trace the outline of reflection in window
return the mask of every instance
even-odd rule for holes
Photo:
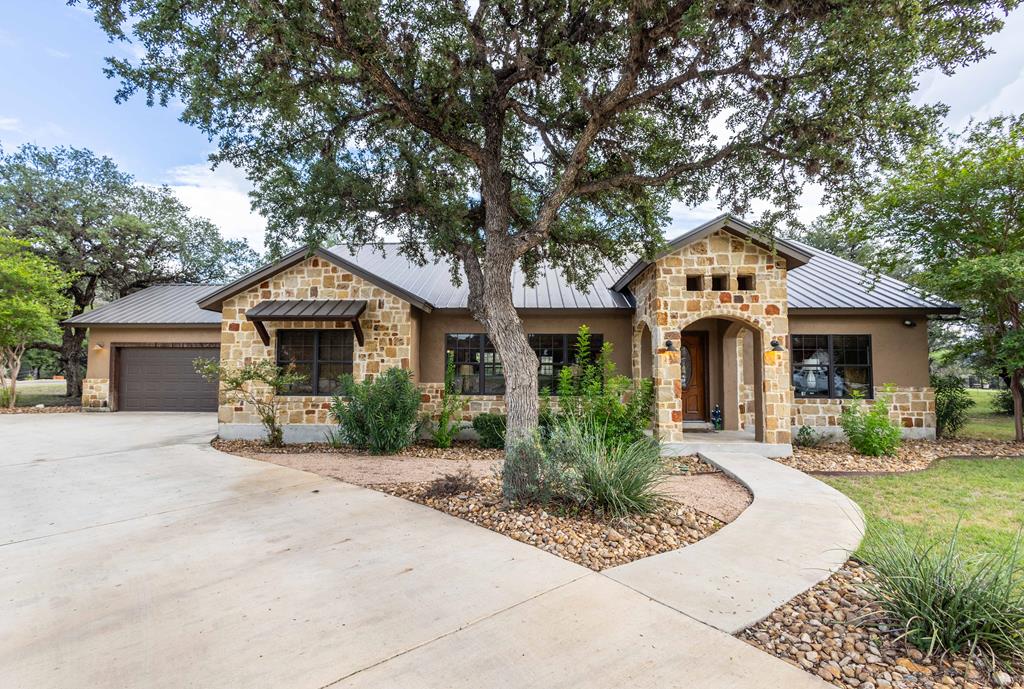
[[[871,356],[871,339],[869,335],[792,335],[792,370],[794,391],[797,398],[851,398],[854,391],[860,392],[865,398],[873,398],[873,386]]]

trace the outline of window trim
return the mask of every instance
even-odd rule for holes
[[[836,395],[835,384],[835,369],[841,367],[867,369],[867,387],[868,393],[863,399],[874,400],[874,369],[873,341],[871,333],[836,333],[832,334],[816,333],[790,333],[790,348],[791,352],[795,349],[794,340],[798,337],[825,337],[827,342],[829,361],[827,368],[828,391],[826,396],[797,396],[796,386],[793,378],[798,364],[794,357],[790,356],[790,383],[794,393],[794,400],[838,400],[853,399],[850,395],[842,396]],[[835,361],[835,337],[867,337],[867,351],[868,363],[864,365],[851,365],[847,364],[837,365]]]
[[[313,358],[311,364],[310,384],[311,392],[295,392],[287,391],[283,392],[278,396],[299,397],[332,397],[334,393],[319,393],[320,349],[320,339],[321,333],[326,332],[348,334],[352,339],[352,359],[348,361],[327,361],[323,363],[348,365],[352,369],[347,373],[353,373],[356,353],[356,340],[353,329],[343,328],[328,329],[322,328],[284,328],[275,330],[275,364],[279,367],[289,365],[282,362],[281,351],[282,344],[280,334],[287,332],[299,332],[306,333],[310,332],[314,334],[313,345]]]

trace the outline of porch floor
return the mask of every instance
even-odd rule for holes
[[[663,443],[662,454],[666,456],[685,456],[708,452],[751,453],[767,457],[787,457],[792,455],[792,444],[775,444],[756,441],[753,430],[731,431],[704,431],[684,428],[684,441]]]

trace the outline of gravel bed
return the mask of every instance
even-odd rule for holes
[[[779,462],[808,473],[871,473],[880,472],[893,473],[924,470],[936,459],[948,457],[1007,457],[1024,456],[1024,443],[1004,441],[965,439],[944,439],[935,441],[925,440],[904,441],[896,457],[871,457],[859,454],[846,443],[830,444],[815,448],[794,447],[793,457],[777,458]]]
[[[271,447],[263,441],[251,440],[224,440],[217,438],[212,441],[213,447],[224,452],[246,456],[278,454],[314,454],[372,457],[383,457],[379,455],[372,455],[367,451],[351,447],[335,447],[327,443],[290,444],[280,447]],[[480,461],[501,462],[504,458],[503,450],[480,447],[476,442],[458,441],[450,448],[443,449],[434,447],[426,443],[417,443],[390,457],[408,457],[457,461]]]
[[[877,607],[863,592],[861,586],[871,576],[867,569],[851,559],[844,567],[828,579],[777,609],[765,620],[739,633],[738,637],[757,647],[807,671],[838,687],[865,689],[915,689],[933,687],[961,687],[965,689],[1008,687],[1019,689],[1024,685],[1024,678],[1016,670],[1012,675],[1004,668],[990,672],[982,658],[972,659],[964,656],[930,657],[901,641],[899,631],[884,624]]]
[[[669,456],[665,457],[665,465],[666,471],[669,475],[684,476],[690,476],[700,474],[722,473],[717,468],[699,459],[698,455],[685,455],[683,456]]]
[[[658,514],[608,521],[593,513],[566,506],[553,505],[546,508],[534,505],[504,506],[497,479],[487,477],[463,485],[461,492],[452,495],[430,496],[431,483],[376,485],[375,489],[428,506],[513,538],[597,571],[689,545],[710,535],[722,527],[722,522],[708,515],[677,503],[668,502]]]

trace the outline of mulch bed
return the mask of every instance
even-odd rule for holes
[[[846,443],[829,444],[814,448],[794,447],[793,457],[777,458],[779,462],[808,473],[896,473],[922,470],[927,468],[937,459],[949,457],[994,457],[999,458],[1024,456],[1024,443],[1004,441],[972,439],[944,439],[940,440],[918,440],[904,441],[896,457],[871,457],[859,454]]]
[[[499,482],[493,478],[483,478],[461,485],[462,490],[452,495],[430,495],[434,482],[377,485],[372,488],[448,513],[597,571],[689,545],[714,533],[724,524],[702,512],[668,501],[658,514],[609,520],[593,513],[568,506],[552,505],[546,508],[535,505],[511,506],[503,504]]]
[[[44,414],[67,413],[74,413],[81,412],[81,406],[55,406],[37,407],[33,406],[31,407],[17,407],[13,409],[5,408],[0,408],[0,414]]]
[[[373,456],[367,451],[351,447],[335,447],[326,443],[289,444],[282,447],[271,447],[263,441],[253,440],[224,440],[217,438],[212,441],[212,446],[220,451],[247,456],[251,454],[335,454],[351,456]],[[467,441],[458,441],[450,448],[442,449],[423,443],[417,443],[399,452],[396,456],[459,461],[475,461],[479,460],[504,461],[504,450],[479,447],[478,443]]]
[[[831,577],[777,609],[765,620],[736,635],[747,642],[839,687],[865,689],[905,689],[925,687],[961,687],[965,689],[1024,686],[1024,677],[1017,670],[1013,676],[1004,669],[989,670],[984,659],[959,656],[928,656],[900,640],[900,631],[884,623],[878,608],[863,592],[862,586],[870,577],[870,572],[852,559]]]

